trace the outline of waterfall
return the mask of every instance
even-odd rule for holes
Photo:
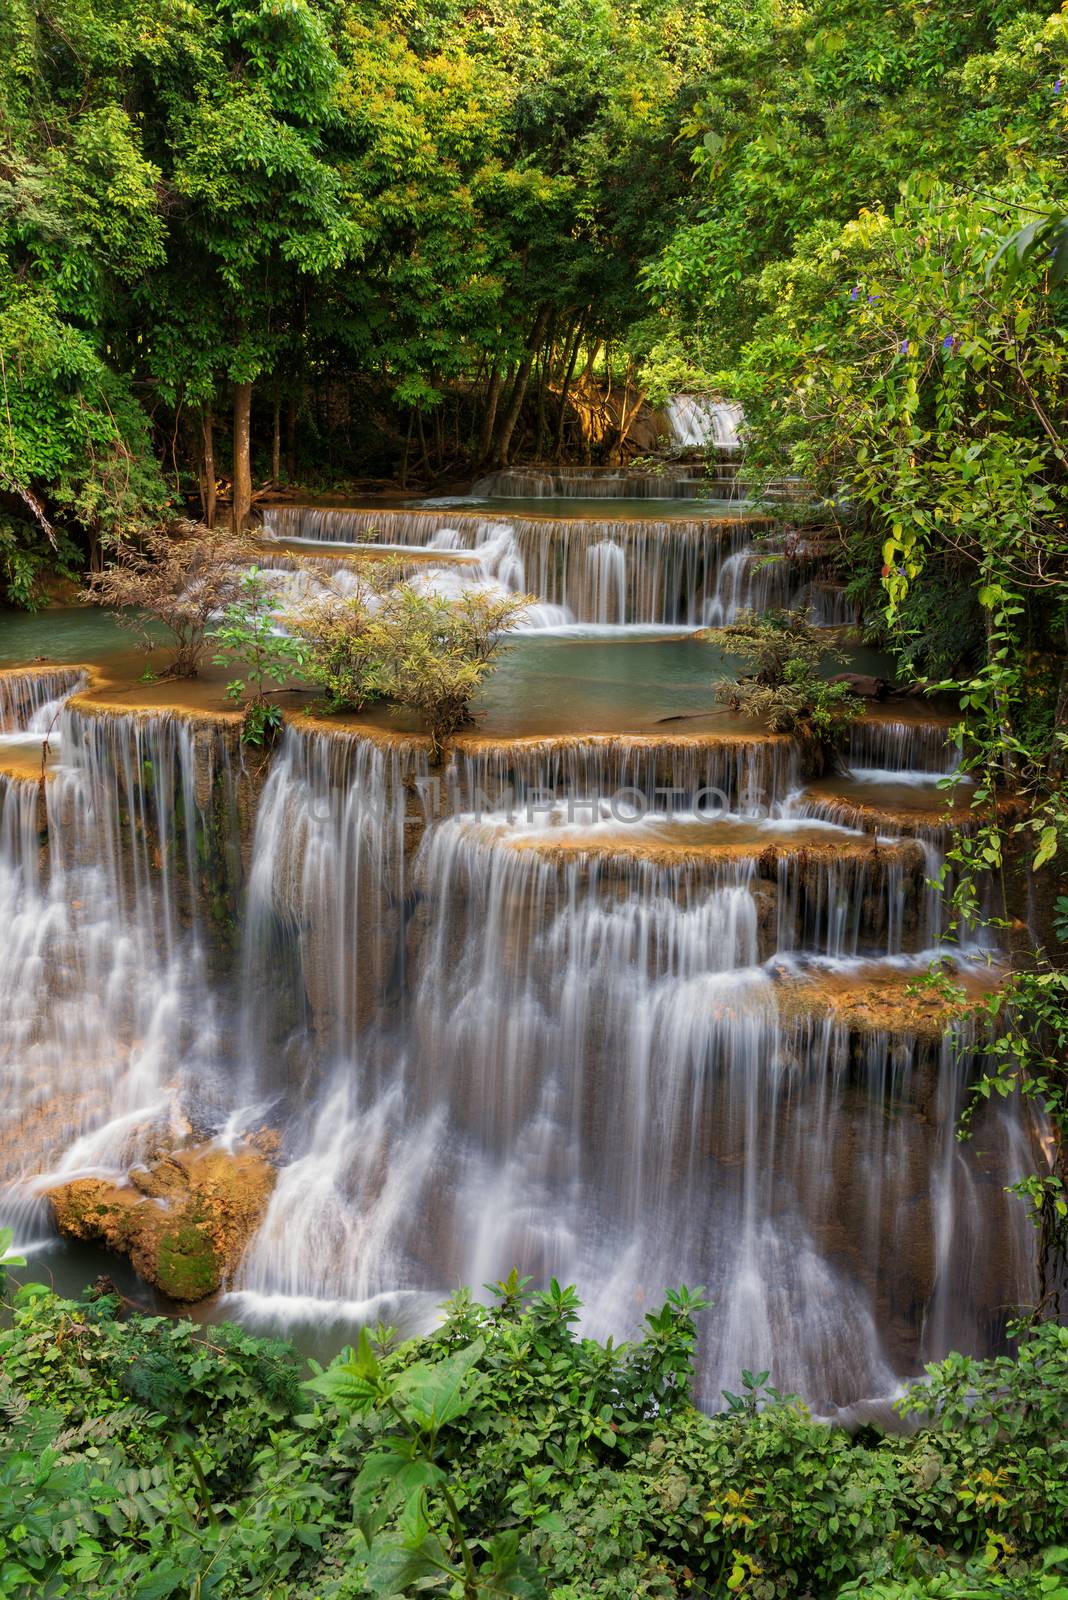
[[[734,402],[709,400],[703,397],[687,395],[675,395],[668,400],[666,410],[669,425],[674,443],[681,448],[700,448],[710,444],[724,450],[736,450],[740,448],[740,429],[743,419],[742,408]]]
[[[47,669],[0,670],[0,735],[46,734],[52,729],[67,697],[86,682],[84,672],[76,668],[67,669],[45,668]]]
[[[62,758],[44,781],[13,783],[0,777],[3,824],[0,834],[0,980],[9,1002],[0,1043],[0,1076],[7,1090],[0,1148],[0,1176],[19,1187],[9,1193],[4,1209],[19,1219],[38,1212],[30,1197],[47,1185],[41,1175],[124,1171],[166,1130],[218,1094],[219,1047],[215,991],[210,982],[199,880],[207,864],[206,831],[217,832],[226,818],[226,767],[221,752],[207,749],[204,733],[171,717],[87,716],[67,707],[61,717]],[[218,758],[220,789],[212,794],[205,762]],[[213,893],[219,893],[217,861]]]
[[[725,460],[717,463],[715,473],[709,474],[703,465],[674,464],[645,472],[589,469],[582,471],[555,472],[515,468],[502,469],[481,478],[472,486],[470,498],[561,499],[732,500],[739,497],[740,489],[736,463]]]
[[[284,1328],[339,1322],[343,1337],[380,1316],[409,1330],[428,1325],[444,1292],[520,1271],[579,1283],[592,1332],[635,1335],[667,1285],[705,1283],[715,1304],[702,1331],[697,1394],[712,1406],[745,1366],[768,1366],[776,1383],[827,1409],[886,1394],[946,1348],[998,1349],[1010,1308],[1032,1292],[1024,1212],[1005,1186],[1028,1168],[1035,1127],[1014,1102],[982,1108],[973,1143],[957,1143],[954,1121],[986,1056],[978,1033],[947,1038],[939,1003],[907,992],[939,954],[974,993],[990,983],[992,953],[972,930],[943,947],[944,895],[934,887],[964,788],[938,789],[961,760],[946,719],[908,702],[877,706],[854,724],[840,773],[806,781],[801,745],[785,735],[670,719],[641,733],[460,733],[442,766],[431,768],[419,737],[293,713],[269,756],[242,749],[232,726],[203,717],[93,705],[81,669],[0,673],[0,981],[9,1009],[0,1043],[0,1202],[22,1241],[45,1236],[47,1185],[88,1171],[117,1176],[173,1139],[233,1138],[253,1105],[279,1134],[278,1177],[265,1217],[221,1300],[221,1312]],[[263,555],[282,608],[355,587],[364,555],[394,553],[415,586],[437,593],[534,593],[528,627],[719,624],[745,609],[798,604],[831,621],[845,602],[819,579],[818,551],[777,549],[759,519],[670,515],[652,503],[652,516],[493,516],[456,507],[379,512],[291,507],[268,510]]]
[[[915,774],[923,781],[934,782],[939,776],[948,776],[959,768],[962,747],[951,737],[951,725],[933,721],[919,723],[896,720],[891,716],[868,715],[857,720],[850,728],[846,759],[848,767],[854,774],[879,774],[898,784]]]
[[[851,614],[841,589],[817,581],[805,552],[790,557],[765,538],[773,525],[759,518],[590,518],[488,517],[479,513],[448,511],[369,512],[307,507],[279,507],[264,511],[266,540],[288,541],[291,549],[276,558],[267,547],[264,563],[298,571],[289,588],[299,601],[317,581],[300,573],[291,548],[304,540],[315,559],[343,587],[354,582],[348,561],[325,565],[324,546],[337,545],[402,561],[418,587],[448,596],[473,588],[493,593],[531,593],[538,599],[523,621],[526,628],[557,627],[568,623],[718,626],[734,620],[740,610],[784,606],[808,610],[816,622],[829,625],[850,622]]]
[[[1013,1201],[984,1182],[971,1146],[946,1159],[943,1051],[936,1041],[839,1019],[840,996],[922,972],[938,935],[925,882],[931,863],[922,844],[767,818],[757,797],[792,778],[767,766],[776,742],[750,745],[746,763],[697,741],[634,749],[628,740],[469,742],[440,777],[421,767],[408,746],[290,730],[261,802],[250,881],[248,990],[254,1011],[284,965],[257,927],[286,925],[294,948],[301,1052],[274,1044],[274,1058],[305,1062],[288,1086],[286,1161],[266,1220],[235,1284],[235,1308],[273,1321],[369,1313],[404,1289],[429,1307],[435,1287],[502,1276],[516,1261],[540,1280],[552,1274],[582,1283],[591,1329],[631,1330],[667,1280],[706,1281],[719,1307],[702,1349],[701,1392],[711,1402],[750,1360],[772,1366],[778,1380],[830,1405],[888,1392],[935,1341],[951,1297],[958,1340],[982,1345],[998,1324],[998,1295],[1026,1294],[1027,1274],[954,1273],[947,1289],[945,1244],[982,1183],[984,1217],[1009,1239]],[[462,812],[465,798],[507,788],[511,809]],[[692,804],[713,778],[732,792],[736,809]],[[956,1095],[977,1062],[974,1048],[956,1060]],[[916,1173],[940,1175],[917,1211]],[[903,1316],[903,1302],[928,1307],[924,1324]]]

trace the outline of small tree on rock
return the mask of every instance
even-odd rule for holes
[[[112,564],[89,577],[84,593],[93,604],[115,608],[119,622],[140,635],[142,647],[151,651],[160,643],[151,625],[160,625],[170,634],[175,656],[162,676],[183,678],[196,677],[214,619],[241,593],[242,561],[247,548],[239,541],[206,532],[189,537],[157,529],[132,542],[117,546]]]

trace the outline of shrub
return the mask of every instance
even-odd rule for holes
[[[774,732],[797,732],[831,748],[840,743],[850,722],[860,713],[861,703],[844,683],[830,683],[820,677],[818,669],[825,660],[842,661],[847,658],[838,646],[831,643],[798,612],[776,609],[762,614],[742,613],[734,623],[709,632],[709,637],[732,655],[739,657],[755,669],[751,674],[716,684],[716,696],[737,713],[764,720]]]
[[[387,700],[397,708],[410,709],[423,718],[430,734],[432,759],[440,758],[443,742],[470,719],[470,705],[500,649],[505,636],[531,601],[523,596],[494,597],[475,590],[453,600],[427,594],[406,582],[383,588],[389,576],[372,571],[358,593],[348,597],[327,596],[311,605],[294,623],[306,643],[308,675],[325,687],[330,710],[359,710],[376,701]]]
[[[233,539],[208,533],[185,537],[159,530],[142,535],[136,542],[117,545],[113,563],[87,580],[86,595],[94,604],[119,608],[118,620],[141,635],[143,648],[153,650],[158,642],[149,625],[154,622],[170,632],[175,655],[164,676],[196,677],[211,628],[221,610],[236,599],[241,591],[241,562],[246,547]]]
[[[1045,1326],[1015,1359],[942,1361],[903,1403],[928,1421],[911,1439],[849,1434],[815,1420],[800,1401],[752,1383],[732,1411],[706,1417],[688,1401],[701,1296],[680,1290],[647,1317],[642,1339],[603,1344],[577,1333],[578,1295],[555,1282],[538,1294],[514,1273],[479,1303],[464,1289],[447,1304],[441,1325],[424,1337],[398,1343],[392,1329],[369,1329],[299,1396],[294,1352],[238,1330],[136,1315],[120,1319],[117,1295],[65,1302],[37,1285],[20,1290],[0,1346],[0,1594],[51,1593],[106,1600],[129,1596],[344,1600],[414,1594],[566,1600],[835,1599],[869,1594],[881,1600],[1064,1600],[1064,1551],[1048,1547],[1064,1527],[1068,1330]]]
[[[225,607],[221,623],[210,635],[221,646],[212,660],[219,665],[236,665],[242,673],[227,685],[227,696],[240,704],[250,687],[254,695],[246,711],[242,737],[247,744],[261,745],[271,740],[282,726],[281,710],[267,700],[269,682],[281,688],[304,664],[305,652],[302,642],[279,632],[275,617],[275,602],[263,573],[254,565],[240,576],[237,595]]]
[[[395,570],[375,564],[361,572],[359,588],[352,595],[327,594],[310,604],[292,623],[305,642],[307,675],[325,689],[329,711],[362,711],[365,706],[388,697],[391,683],[390,667],[391,643],[388,631],[376,615],[381,602],[376,598],[395,575]]]
[[[443,742],[470,719],[470,705],[490,669],[508,630],[512,628],[531,599],[523,596],[495,597],[472,591],[453,601],[420,593],[409,585],[400,585],[385,596],[380,623],[390,637],[390,695],[398,706],[415,710],[425,719],[430,737],[432,759],[440,758]]]
[[[982,1362],[955,1353],[928,1369],[928,1381],[911,1387],[901,1405],[905,1412],[927,1418],[927,1426],[914,1442],[905,1492],[914,1525],[931,1539],[977,1541],[993,1532],[1008,1538],[1013,1548],[1059,1540],[1068,1524],[1068,1329],[1052,1322],[1041,1325],[1021,1345],[1017,1355]]]

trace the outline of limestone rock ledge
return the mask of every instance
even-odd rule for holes
[[[198,1302],[215,1293],[236,1265],[265,1212],[277,1174],[265,1154],[252,1144],[242,1144],[229,1151],[213,1142],[167,1152],[147,1165],[130,1169],[125,1182],[98,1178],[79,1178],[50,1191],[49,1197],[58,1231],[69,1238],[102,1244],[127,1256],[138,1275],[175,1301]]]

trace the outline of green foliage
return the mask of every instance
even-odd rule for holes
[[[395,471],[418,439],[421,473],[444,465],[441,418],[450,410],[460,466],[480,451],[481,411],[496,372],[504,389],[494,450],[510,449],[510,386],[525,359],[536,368],[530,388],[540,449],[571,357],[634,373],[636,360],[665,346],[665,332],[639,287],[639,270],[663,245],[690,170],[678,123],[711,49],[730,28],[710,0],[622,0],[595,6],[511,0],[489,12],[426,0],[397,5],[294,0],[283,5],[129,0],[13,0],[0,24],[0,343],[11,415],[0,455],[2,509],[25,519],[11,593],[26,598],[28,562],[51,563],[51,529],[64,528],[95,555],[96,540],[154,523],[166,498],[157,459],[177,494],[222,474],[204,444],[223,446],[233,386],[253,383],[254,450],[266,445],[265,412],[291,406],[301,435],[329,457],[341,439],[346,458],[374,448]],[[370,429],[341,427],[319,440],[324,395],[342,412],[369,418]],[[353,475],[352,460],[319,462],[333,478]]]
[[[468,590],[457,601],[420,593],[410,585],[400,585],[385,595],[378,623],[389,639],[390,696],[398,706],[418,712],[426,722],[430,738],[432,760],[440,757],[444,741],[470,720],[470,704],[491,668],[505,635],[522,613],[530,597],[512,596],[497,598]]]
[[[849,724],[861,711],[861,704],[845,682],[827,682],[817,670],[825,660],[846,660],[844,653],[807,622],[802,613],[774,610],[760,614],[741,613],[735,622],[708,632],[707,638],[755,668],[753,674],[716,683],[716,693],[734,712],[764,720],[773,731],[799,733],[832,748],[842,742]]]
[[[246,713],[242,735],[244,742],[258,747],[271,742],[282,726],[281,710],[267,700],[267,683],[280,687],[301,671],[306,655],[301,642],[280,631],[275,614],[275,602],[267,580],[259,568],[252,565],[240,575],[237,596],[225,606],[221,622],[209,635],[220,646],[212,659],[216,665],[239,667],[241,674],[227,685],[227,696],[239,704],[251,688],[253,697]]]
[[[0,265],[0,552],[8,600],[23,604],[36,602],[42,575],[51,566],[69,574],[81,560],[70,534],[80,528],[91,550],[136,532],[158,520],[167,499],[164,484],[149,449],[147,422],[123,377],[112,372],[101,358],[90,335],[63,320],[52,291],[34,291],[21,282],[7,281],[4,267]]]
[[[796,1397],[780,1397],[750,1373],[745,1401],[717,1417],[702,1416],[687,1400],[701,1295],[680,1290],[647,1317],[645,1338],[635,1344],[602,1344],[577,1334],[578,1296],[556,1282],[537,1294],[515,1272],[480,1303],[460,1291],[433,1333],[397,1346],[391,1329],[370,1330],[306,1386],[303,1409],[292,1351],[235,1329],[118,1314],[115,1295],[66,1302],[33,1285],[16,1295],[12,1327],[0,1333],[0,1592],[112,1597],[269,1595],[275,1600],[426,1593],[629,1600],[636,1596],[741,1595],[770,1600],[807,1593],[963,1600],[988,1593],[1057,1599],[1064,1553],[1054,1545],[1067,1513],[1065,1459],[1068,1416],[1068,1331],[1047,1325],[1012,1358],[983,1363],[950,1356],[901,1402],[921,1425],[911,1438],[856,1437],[814,1420]]]
[[[329,711],[359,711],[390,694],[389,642],[376,616],[376,599],[392,578],[389,569],[377,565],[360,574],[361,583],[354,593],[343,597],[332,595],[317,600],[292,621],[295,631],[304,639],[307,648],[306,671],[309,678],[324,688]]]
[[[791,668],[815,669],[824,659],[841,660],[847,659],[841,649],[821,636],[820,632],[808,623],[803,613],[783,610],[771,610],[758,614],[749,612],[740,614],[736,621],[708,633],[710,639],[755,668],[752,680],[763,688],[779,688],[788,682]]]
[[[380,699],[417,713],[429,727],[432,757],[439,758],[445,741],[470,719],[470,705],[493,664],[506,636],[531,600],[524,596],[495,597],[471,590],[452,600],[426,593],[411,583],[388,584],[389,573],[369,574],[362,589],[347,598],[327,597],[317,602],[296,620],[295,627],[306,642],[306,673],[325,688],[330,710],[359,710]]]

